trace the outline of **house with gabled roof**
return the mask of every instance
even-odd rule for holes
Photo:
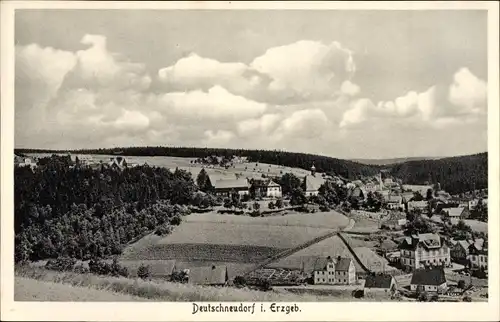
[[[403,198],[401,195],[392,195],[390,194],[386,200],[386,208],[396,210],[402,210],[404,209]]]
[[[447,292],[447,282],[445,274],[443,267],[433,267],[431,268],[422,268],[417,270],[413,272],[410,284],[410,290],[414,292],[423,292],[443,294]]]
[[[245,178],[238,179],[221,179],[216,181],[214,187],[216,195],[221,196],[226,196],[228,197],[234,192],[238,193],[241,196],[249,194],[249,181]]]
[[[465,219],[469,218],[470,214],[470,212],[468,208],[466,207],[451,207],[453,208],[448,208],[443,210],[450,219],[452,218],[457,219]]]
[[[191,268],[186,271],[188,278],[188,283],[200,285],[215,286],[225,286],[228,281],[228,275],[227,266],[223,265],[219,266],[211,265],[213,266],[197,267]]]
[[[451,258],[454,262],[461,263],[465,263],[469,254],[469,247],[473,242],[474,241],[466,240],[459,240],[454,242],[450,248],[450,252]]]
[[[337,258],[333,258],[329,256],[325,258],[321,257],[317,258],[314,264],[313,274],[314,284],[335,284],[350,285],[355,283],[356,279],[356,272],[355,265],[352,259],[338,256]]]
[[[391,295],[395,293],[397,289],[397,283],[395,279],[392,275],[384,274],[371,274],[366,277],[364,288],[364,294],[366,295],[375,294],[379,294],[383,293],[384,294]]]
[[[468,248],[468,254],[467,258],[469,262],[472,269],[483,269],[488,270],[488,241],[481,239],[476,239]]]
[[[400,263],[403,267],[413,270],[432,265],[436,266],[445,265],[447,266],[451,265],[450,248],[445,238],[433,233],[427,233],[423,234],[408,236],[403,239],[399,246],[401,256]]]

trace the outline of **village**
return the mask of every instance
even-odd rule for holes
[[[488,255],[487,222],[488,189],[476,190],[458,195],[449,195],[437,182],[418,185],[406,184],[382,171],[378,175],[351,181],[335,174],[318,173],[314,164],[306,171],[291,173],[278,166],[269,165],[268,170],[257,163],[251,163],[244,157],[229,157],[212,156],[190,160],[187,168],[196,167],[202,170],[192,175],[198,186],[197,204],[190,207],[190,211],[201,216],[205,213],[261,218],[282,217],[292,214],[306,215],[332,211],[345,215],[350,223],[342,228],[273,255],[236,275],[228,272],[228,266],[215,264],[189,267],[179,265],[175,259],[166,259],[158,262],[145,260],[135,270],[138,277],[147,266],[147,275],[151,278],[208,286],[250,288],[266,291],[320,294],[344,294],[357,298],[374,298],[387,300],[432,301],[479,301],[487,299]],[[88,155],[59,154],[71,158],[71,168],[112,169],[119,171],[139,166],[140,162],[121,155],[98,159]],[[294,267],[279,264],[281,260],[332,237],[345,244],[347,251],[341,254],[301,257],[300,263]],[[366,242],[370,252],[382,260],[368,266],[357,249],[349,244],[352,239]],[[38,165],[36,156],[15,156],[15,166],[36,169]],[[227,171],[237,166],[241,171]]]

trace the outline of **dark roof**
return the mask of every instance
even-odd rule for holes
[[[341,259],[337,261],[335,268],[336,271],[348,271],[352,260],[349,258],[339,258]]]
[[[227,266],[208,266],[206,267],[196,267],[189,269],[188,278],[188,282],[193,284],[208,285],[218,285],[225,284],[227,280]]]
[[[326,268],[328,263],[330,262],[334,262],[335,264],[335,271],[348,271],[349,269],[350,264],[352,260],[349,258],[344,257],[340,257],[333,259],[326,257],[321,257],[317,258],[314,264],[314,271],[324,271]]]
[[[248,189],[249,185],[247,179],[233,179],[235,180],[227,179],[223,179],[215,182],[215,189]]]
[[[322,271],[326,269],[327,265],[330,260],[328,258],[322,257],[318,257],[320,258],[317,258],[314,264],[314,271]]]
[[[425,268],[416,270],[412,275],[411,284],[424,285],[440,285],[446,282],[446,278],[445,276],[444,269],[440,267],[436,267],[429,269]]]
[[[385,275],[379,274],[381,275],[368,275],[366,278],[365,284],[364,288],[387,288],[387,289],[391,287],[391,283],[393,278],[391,275]]]

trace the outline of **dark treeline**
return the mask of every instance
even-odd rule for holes
[[[188,147],[129,147],[123,148],[75,150],[70,152],[76,153],[89,154],[122,154],[128,156],[167,156],[176,157],[205,158],[214,155],[225,157],[237,156],[244,157],[248,157],[249,162],[258,162],[274,164],[309,170],[313,164],[319,172],[333,173],[351,179],[356,179],[362,176],[374,175],[380,170],[380,166],[365,165],[351,161],[324,156],[301,153],[279,151],[273,150],[256,150],[234,149],[202,148]],[[17,152],[24,153],[41,153],[48,152],[59,153],[64,151],[31,150],[21,149]]]
[[[446,158],[435,160],[431,160],[411,161],[399,164],[392,165],[390,173],[394,176],[403,180],[403,182],[410,184],[421,184],[425,182],[435,183],[440,182],[441,188],[452,194],[457,194],[475,189],[483,189],[488,187],[488,157],[487,152],[473,155]]]
[[[176,147],[130,147],[122,148],[83,150],[71,151],[75,153],[94,154],[115,154],[119,153],[129,156],[162,156],[203,158],[214,155],[229,157],[233,156],[248,157],[250,162],[261,162],[299,168],[308,170],[313,163],[319,172],[324,172],[344,177],[352,180],[376,174],[382,169],[390,169],[388,174],[400,179],[409,184],[440,183],[442,188],[453,194],[469,191],[474,188],[479,189],[486,188],[488,175],[487,168],[487,153],[430,160],[411,161],[384,166],[372,165],[366,165],[351,161],[310,154],[267,150],[221,149],[211,148]],[[57,151],[19,149],[15,153],[40,153]]]
[[[34,260],[64,256],[86,259],[120,253],[122,246],[149,231],[165,225],[178,225],[184,209],[180,206],[190,203],[196,188],[190,174],[181,170],[171,173],[168,169],[142,166],[116,171],[111,169],[69,168],[70,162],[68,157],[54,157],[41,159],[43,165],[32,171],[28,168],[15,168],[14,188],[15,216],[15,250],[16,260]]]

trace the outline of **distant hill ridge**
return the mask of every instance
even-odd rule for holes
[[[403,158],[399,158],[377,159],[351,159],[351,162],[352,161],[363,164],[370,165],[389,165],[407,162],[410,161],[436,160],[438,159],[444,158],[446,157],[401,157]]]
[[[246,156],[250,162],[259,162],[299,168],[308,170],[314,164],[318,172],[332,173],[352,180],[377,174],[383,169],[388,169],[388,174],[401,179],[407,184],[419,184],[440,182],[442,188],[453,194],[471,190],[487,188],[488,176],[488,157],[487,152],[470,155],[442,158],[403,158],[380,160],[375,164],[364,164],[355,160],[347,160],[324,156],[303,153],[289,152],[274,150],[254,150],[186,147],[123,147],[105,149],[59,150],[23,149],[16,149],[14,153],[61,153],[66,152],[86,154],[114,154],[121,151],[126,156],[165,156],[198,158],[212,155],[227,156]]]

